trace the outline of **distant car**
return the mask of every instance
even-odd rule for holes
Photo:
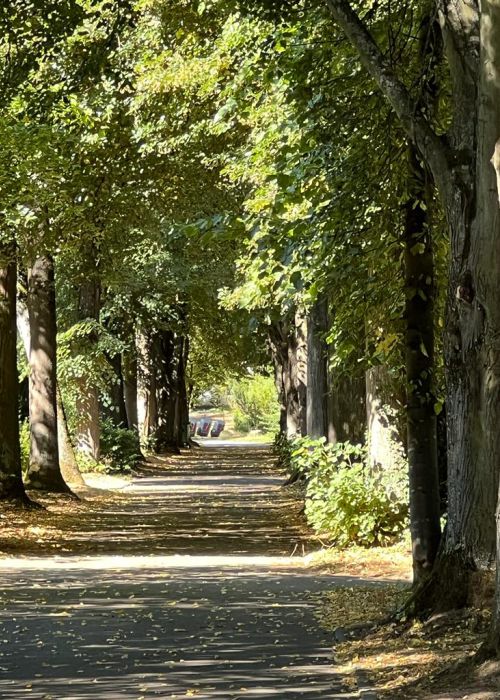
[[[196,434],[197,427],[199,422],[195,419],[190,418],[189,423],[189,436],[193,438]]]
[[[212,421],[209,418],[205,417],[204,418],[200,418],[197,422],[198,427],[197,428],[196,434],[201,437],[207,437],[209,434]]]
[[[211,433],[210,431],[210,436],[214,438],[218,438],[224,429],[225,425],[225,421],[220,419],[219,420],[215,420],[212,424]]]

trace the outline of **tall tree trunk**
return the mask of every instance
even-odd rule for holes
[[[292,321],[283,321],[275,322],[268,327],[268,334],[276,373],[276,381],[278,393],[282,406],[280,424],[282,431],[290,438],[299,435],[305,435],[307,430],[307,326],[305,317],[302,312],[296,311]]]
[[[305,313],[302,309],[298,309],[295,316],[295,331],[296,341],[295,354],[296,364],[293,366],[296,373],[295,379],[297,390],[299,417],[299,431],[302,436],[307,435],[307,374],[308,362],[307,355],[308,351],[307,334],[307,321]]]
[[[324,337],[328,329],[328,310],[326,298],[321,298],[315,302],[309,313],[307,321],[307,402],[306,406],[307,426],[307,434],[313,438],[328,437],[328,351],[326,341]]]
[[[478,199],[478,213],[483,218],[477,232],[481,237],[473,254],[477,262],[477,278],[481,285],[480,294],[485,297],[485,350],[483,356],[488,363],[483,381],[481,403],[487,431],[491,431],[490,443],[482,446],[483,453],[489,448],[489,460],[485,466],[491,466],[492,461],[498,469],[500,453],[500,437],[498,428],[500,421],[500,285],[499,279],[500,253],[499,245],[500,225],[500,48],[498,40],[500,29],[500,4],[496,2],[486,2],[482,4],[481,27],[481,99],[479,103],[478,128],[479,149],[477,174],[479,194]],[[496,512],[496,559],[497,563],[495,608],[493,617],[492,636],[496,651],[500,654],[500,492],[499,488]]]
[[[449,227],[451,247],[449,275],[448,315],[445,339],[445,357],[447,384],[448,450],[448,520],[445,537],[436,564],[434,598],[429,603],[436,608],[462,605],[467,602],[474,571],[490,568],[495,558],[496,538],[494,515],[499,487],[500,453],[500,278],[500,222],[496,172],[492,161],[500,134],[500,90],[498,37],[500,33],[500,7],[497,0],[451,0],[439,2],[440,19],[451,78],[453,120],[446,140],[437,135],[422,110],[418,109],[406,88],[393,72],[375,42],[347,0],[326,0],[332,13],[358,52],[361,60],[391,104],[409,138],[416,146],[432,173],[443,203]]]
[[[79,470],[69,432],[66,414],[64,408],[59,383],[56,383],[57,407],[57,423],[58,439],[59,459],[61,471],[63,478],[67,483],[78,485],[85,485],[84,480]],[[24,297],[19,295],[17,301],[17,329],[25,350],[26,356],[29,362],[31,341],[30,338],[29,313]]]
[[[157,446],[158,450],[172,449],[179,449],[178,438],[179,430],[178,421],[179,417],[176,407],[178,396],[177,360],[178,344],[173,331],[169,330],[163,330],[158,333],[159,346],[158,381],[157,389],[158,403],[158,421],[159,425],[157,433],[158,442]]]
[[[330,375],[329,388],[329,442],[349,442],[356,444],[364,442],[367,426],[366,395],[366,376],[361,367],[338,377]]]
[[[286,425],[288,438],[292,438],[302,434],[302,415],[301,396],[299,392],[298,372],[297,365],[297,339],[293,330],[288,339],[287,352],[287,360],[284,373],[284,380],[286,403]]]
[[[56,357],[57,343],[54,269],[53,259],[47,254],[35,259],[28,272],[28,307],[30,326],[30,394],[29,401],[30,423],[30,462],[26,480],[31,488],[60,492],[69,491],[61,473],[59,461],[57,415],[56,376]]]
[[[287,401],[286,388],[289,382],[286,374],[288,371],[288,339],[289,329],[286,321],[280,320],[272,323],[268,328],[268,338],[275,374],[275,384],[280,406],[280,414],[279,431],[281,435],[287,436]]]
[[[404,248],[405,252],[405,310],[406,332],[405,337],[407,396],[407,447],[409,470],[410,498],[410,525],[412,544],[414,583],[420,583],[429,576],[436,558],[441,538],[440,521],[440,504],[437,453],[437,428],[433,382],[434,370],[434,265],[432,243],[427,217],[429,194],[425,181],[427,176],[419,163],[417,155],[412,147],[409,154],[410,168],[410,195],[405,208]]]
[[[85,482],[80,472],[76,459],[68,428],[66,415],[60,389],[58,385],[56,386],[57,412],[58,444],[60,468],[63,478],[68,484],[78,486],[84,486]]]
[[[110,389],[111,406],[107,408],[108,415],[112,422],[118,427],[124,428],[128,427],[128,420],[125,399],[124,382],[121,353],[111,356],[107,356],[108,361],[113,368],[115,377],[112,385]]]
[[[14,499],[24,503],[28,501],[24,488],[22,478],[18,415],[18,393],[16,311],[16,253],[14,244],[2,244],[0,248],[0,499]]]
[[[445,349],[447,379],[448,459],[448,520],[444,544],[439,557],[439,578],[447,588],[445,597],[438,594],[438,604],[444,606],[466,604],[478,572],[491,567],[495,559],[495,537],[494,516],[499,482],[500,460],[500,293],[500,220],[494,168],[491,161],[500,132],[500,97],[498,43],[500,28],[500,7],[495,2],[482,2],[480,17],[461,1],[455,9],[448,8],[445,37],[451,66],[459,85],[455,95],[455,125],[449,139],[455,153],[467,153],[463,162],[453,166],[452,175],[456,183],[452,195],[444,199],[451,235],[451,253],[448,310]],[[463,70],[452,66],[451,61],[457,61],[457,40],[463,49]]]
[[[368,441],[368,466],[375,473],[380,471],[397,472],[402,466],[401,460],[404,454],[403,432],[406,427],[397,414],[397,406],[402,403],[397,398],[397,389],[392,382],[388,369],[385,365],[375,365],[366,372],[366,413]]]
[[[77,419],[76,436],[76,448],[91,460],[98,461],[100,457],[100,417],[98,388],[90,376],[82,376],[75,383],[78,390],[76,404]],[[99,281],[92,277],[83,282],[80,287],[79,310],[79,321],[89,319],[98,322],[100,311],[100,288]],[[94,333],[88,340],[89,346],[97,341],[97,337]]]
[[[177,380],[178,384],[177,397],[178,428],[179,432],[178,437],[178,444],[185,447],[189,442],[189,411],[188,396],[186,380],[186,374],[190,345],[188,336],[181,336],[179,342],[179,351],[178,374]]]
[[[138,410],[137,395],[138,391],[137,378],[137,356],[136,356],[135,348],[122,354],[123,382],[123,389],[128,428],[132,430],[138,431]]]
[[[137,362],[137,404],[139,433],[142,439],[146,439],[154,436],[158,428],[158,410],[156,390],[156,375],[154,346],[152,334],[142,329],[138,329],[136,336]]]

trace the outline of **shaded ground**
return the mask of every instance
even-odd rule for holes
[[[230,447],[192,451],[179,458],[158,460],[119,493],[76,505],[61,499],[52,500],[51,513],[2,513],[7,524],[14,516],[23,521],[24,538],[6,528],[3,549],[7,556],[0,560],[1,629],[0,660],[0,698],[183,698],[360,698],[355,674],[347,678],[337,674],[332,663],[332,632],[317,630],[315,595],[334,584],[355,585],[360,581],[317,574],[304,568],[302,554],[316,546],[302,521],[299,504],[280,486],[281,480],[266,449]]]
[[[283,479],[275,470],[273,458],[266,448],[226,447],[205,448],[187,451],[182,456],[155,458],[141,470],[141,478],[115,492],[93,494],[90,501],[80,504],[61,496],[41,498],[39,494],[31,494],[50,508],[48,512],[19,512],[4,505],[0,515],[4,525],[0,539],[0,553],[46,553],[51,550],[74,554],[170,554],[211,553],[287,555],[318,549],[318,543],[312,539],[300,515],[301,503],[280,487]]]
[[[92,477],[91,482],[113,490],[90,490],[80,503],[63,496],[43,496],[47,511],[20,511],[1,503],[0,580],[0,697],[77,700],[151,698],[309,698],[429,700],[497,700],[500,696],[499,663],[475,664],[473,657],[488,630],[488,612],[469,610],[434,618],[425,623],[400,623],[374,628],[357,641],[350,638],[350,626],[379,621],[404,599],[410,565],[407,548],[330,550],[315,554],[318,544],[304,525],[301,502],[293,488],[284,489],[269,452],[263,447],[222,446],[220,442],[178,456],[153,459],[132,482],[122,478]]]

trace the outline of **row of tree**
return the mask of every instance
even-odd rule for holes
[[[101,431],[104,420],[133,431],[146,443],[154,439],[155,449],[176,448],[187,441],[188,393],[209,384],[223,367],[230,373],[240,372],[249,354],[259,361],[247,315],[220,312],[217,305],[218,287],[231,281],[236,244],[210,243],[210,249],[184,234],[187,217],[207,215],[221,199],[220,185],[180,143],[178,158],[166,158],[159,146],[161,139],[145,132],[150,128],[147,110],[136,88],[138,65],[146,57],[146,48],[138,46],[139,22],[147,20],[129,3],[21,2],[8,3],[0,12],[2,78],[0,157],[2,161],[1,297],[0,398],[0,496],[27,502],[25,488],[69,492],[67,484],[81,482],[78,466],[101,460]],[[22,475],[19,430],[19,392],[29,382],[30,457],[26,471]],[[18,370],[30,379],[18,382]]]
[[[26,294],[30,329],[31,484],[40,483],[45,459],[57,463],[54,442],[57,421],[56,360],[65,408],[77,447],[97,459],[99,418],[108,413],[129,426],[157,435],[161,446],[179,445],[184,439],[189,386],[260,363],[264,337],[271,351],[282,408],[282,431],[342,437],[379,378],[402,410],[409,464],[411,525],[416,578],[426,581],[423,604],[434,607],[466,604],[473,582],[496,562],[496,513],[499,478],[499,292],[498,285],[499,59],[495,39],[500,23],[498,2],[408,0],[398,4],[330,0],[247,3],[243,0],[207,0],[193,3],[146,0],[142,3],[17,0],[1,9],[2,310],[0,392],[3,496],[20,489],[15,368],[16,262],[27,274]],[[446,415],[447,528],[441,541],[436,421]],[[498,612],[492,641],[498,640]]]

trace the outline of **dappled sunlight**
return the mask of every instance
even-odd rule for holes
[[[282,486],[283,478],[274,471],[272,455],[265,449],[220,448],[188,450],[180,456],[157,458],[143,467],[142,475],[119,492],[77,507],[75,512],[49,512],[28,525],[40,548],[28,550],[29,556],[9,555],[0,560],[2,642],[0,646],[0,697],[5,698],[109,698],[188,697],[211,698],[356,698],[334,671],[330,633],[316,629],[317,594],[331,586],[335,578],[309,570],[306,554],[317,546],[301,516],[301,504]],[[354,586],[362,579],[338,577],[338,584]],[[65,550],[53,556],[53,544],[63,541]],[[58,527],[64,519],[64,538]]]
[[[196,694],[206,698],[235,697],[337,697],[356,697],[341,693],[340,679],[334,675],[329,636],[317,631],[313,619],[314,602],[310,594],[325,587],[330,578],[311,576],[296,570],[227,570],[196,568],[108,568],[107,563],[119,563],[100,558],[101,569],[85,567],[86,562],[47,562],[47,569],[4,569],[0,621],[3,629],[1,697],[21,697],[29,686],[30,697],[86,697],[129,698]],[[23,661],[17,657],[21,643]]]
[[[318,549],[318,543],[306,526],[301,511],[303,505],[282,486],[284,479],[276,472],[275,459],[270,451],[260,447],[255,449],[217,447],[186,450],[180,455],[156,458],[142,467],[138,478],[114,491],[103,492],[102,498],[93,499],[80,507],[63,510],[60,504],[48,503],[49,511],[41,515],[8,513],[9,521],[16,525],[8,539],[6,530],[0,538],[0,549],[7,553],[28,551],[46,554],[56,549],[67,554],[104,553],[140,555],[211,554],[250,556],[279,556],[302,555]],[[29,529],[34,525],[42,530],[35,532]]]

